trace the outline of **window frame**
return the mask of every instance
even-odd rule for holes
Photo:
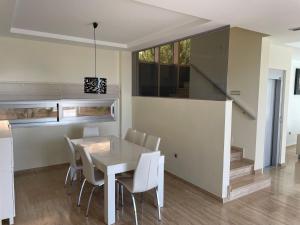
[[[111,100],[103,100],[99,101],[87,100],[74,100],[70,101],[63,101],[60,103],[59,112],[59,121],[64,123],[69,122],[74,122],[78,121],[83,122],[104,121],[110,121],[115,120],[115,101]],[[106,107],[110,107],[110,115],[100,116],[91,116],[71,117],[65,117],[63,114],[63,108],[66,107],[102,107],[102,106]]]
[[[97,99],[93,100],[89,99],[78,99],[74,100],[61,100],[57,101],[53,100],[37,101],[14,101],[0,102],[0,108],[7,108],[11,109],[18,108],[42,108],[56,107],[56,112],[57,116],[54,118],[45,118],[27,119],[7,120],[11,123],[12,127],[26,127],[37,126],[60,125],[77,123],[94,122],[103,122],[116,121],[118,113],[117,112],[117,99],[103,99],[99,100]],[[110,106],[110,115],[102,116],[86,116],[80,117],[64,118],[62,112],[63,107],[67,106],[74,106],[72,107],[81,106],[95,106],[99,107],[104,106]]]
[[[179,63],[180,55],[180,42],[188,39],[191,40],[191,37],[188,37],[174,41],[151,47],[144,49],[142,49],[135,51],[137,54],[137,64],[142,63],[157,64],[158,69],[157,70],[157,75],[158,79],[157,84],[158,91],[157,95],[153,96],[148,96],[149,97],[167,97],[165,96],[161,96],[161,65],[174,65],[176,69],[176,74],[175,72],[177,82],[176,87],[178,89],[187,89],[185,88],[179,87],[180,75],[180,67],[190,67],[190,63],[188,64],[181,64]],[[161,63],[160,58],[160,51],[161,47],[166,45],[171,45],[172,49],[172,63]],[[154,62],[150,62],[144,61],[139,59],[139,55],[140,54],[138,53],[149,49],[154,49]],[[140,72],[138,69],[136,72],[136,78],[138,81],[137,92],[139,96],[148,97],[140,94],[140,90],[139,81]],[[175,97],[170,97],[173,98]]]

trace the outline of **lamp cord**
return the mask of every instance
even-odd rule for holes
[[[95,66],[94,64],[95,68],[95,78],[96,76],[96,56],[97,58],[96,51],[96,38],[95,29],[96,29],[94,26],[94,54],[95,58],[94,56],[95,60]]]

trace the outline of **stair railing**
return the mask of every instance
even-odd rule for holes
[[[232,100],[235,105],[240,109],[243,114],[247,115],[250,119],[255,120],[256,120],[256,118],[255,114],[251,112],[251,110],[238,100],[229,94],[224,90],[215,82],[203,72],[196,66],[194,64],[190,64],[191,68],[197,72],[197,74],[201,75],[204,78],[216,89],[226,97],[227,99]]]

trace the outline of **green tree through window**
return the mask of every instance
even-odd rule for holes
[[[154,62],[155,54],[154,48],[149,49],[145,50],[139,52],[139,61],[146,62]]]
[[[182,65],[188,65],[190,64],[190,60],[191,44],[191,39],[185,39],[187,40],[183,40],[179,42],[179,64]]]
[[[160,51],[159,49],[160,55],[160,63],[163,64],[173,64],[173,44],[168,44],[166,45],[160,46]]]

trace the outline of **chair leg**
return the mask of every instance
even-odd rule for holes
[[[74,179],[76,175],[76,171],[72,174],[71,175],[70,185],[73,186]]]
[[[86,183],[86,179],[84,179],[84,180],[81,187],[80,192],[78,199],[77,205],[79,208],[80,204],[82,195],[85,183]]]
[[[155,188],[156,194],[157,206],[158,212],[158,216],[159,222],[161,220],[160,205],[159,197],[158,192],[158,188]]]
[[[68,178],[70,173],[71,167],[69,166],[65,179],[65,184],[64,185],[66,186]]]
[[[124,188],[122,184],[121,185],[121,205],[123,208],[124,204]]]
[[[136,204],[134,194],[131,193],[131,197],[132,199],[134,212],[135,218],[135,225],[138,225],[137,212],[136,208]]]
[[[86,217],[88,217],[88,214],[89,210],[92,197],[94,192],[96,188],[96,186],[94,186],[90,194],[90,195],[87,208],[86,213]]]

